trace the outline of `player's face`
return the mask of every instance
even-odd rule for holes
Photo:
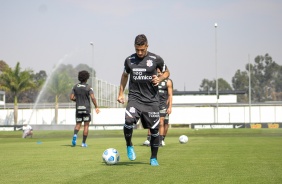
[[[144,58],[146,56],[147,52],[148,45],[144,45],[140,46],[139,45],[135,45],[135,47],[136,53],[139,58]]]

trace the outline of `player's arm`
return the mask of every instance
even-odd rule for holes
[[[167,99],[168,106],[167,113],[170,114],[171,114],[172,110],[172,105],[173,91],[173,84],[171,80],[169,78],[167,82],[168,96],[168,101]]]
[[[117,100],[118,102],[123,104],[124,102],[124,92],[128,79],[129,74],[124,70],[124,72],[123,72],[121,77],[120,86],[118,98]]]
[[[167,67],[166,66],[164,73],[163,71],[163,75],[158,77],[157,75],[153,75],[152,78],[152,82],[154,86],[156,86],[162,81],[170,76],[170,73]]]
[[[160,82],[169,77],[170,75],[170,73],[167,67],[166,66],[166,70],[162,73],[164,74],[159,77],[159,82]]]
[[[70,94],[70,100],[75,101],[76,101],[75,95],[73,94],[74,93]]]
[[[96,99],[94,95],[94,93],[90,93],[90,95],[92,102],[95,107],[95,110],[97,114],[100,112]]]

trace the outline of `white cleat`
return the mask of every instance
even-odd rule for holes
[[[148,146],[150,145],[150,142],[151,141],[147,140],[142,144]]]

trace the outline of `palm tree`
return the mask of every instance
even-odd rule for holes
[[[71,77],[66,73],[66,72],[58,71],[51,76],[51,80],[49,84],[48,85],[49,92],[54,95],[55,95],[55,124],[58,124],[58,106],[59,98],[63,95],[69,94],[71,89],[72,83]]]
[[[29,70],[27,70],[21,71],[20,65],[18,61],[14,69],[14,70],[8,66],[4,68],[2,75],[1,73],[0,82],[0,89],[11,92],[12,95],[14,99],[14,125],[17,125],[18,117],[18,98],[19,94],[35,87],[35,83],[32,76],[33,71]]]

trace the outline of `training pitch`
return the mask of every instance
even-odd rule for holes
[[[146,140],[147,130],[141,129],[134,130],[133,135],[133,141],[137,158],[134,162],[127,159],[126,152],[125,143],[122,130],[102,130],[90,131],[87,141],[88,147],[84,148],[80,147],[82,136],[82,130],[78,133],[77,147],[72,147],[71,143],[73,131],[34,131],[33,138],[21,139],[22,131],[8,132],[0,132],[0,163],[1,183],[78,183],[120,183],[124,184],[169,183],[173,184],[200,183],[207,184],[236,183],[240,184],[244,183],[248,184],[252,183],[257,184],[282,183],[282,129],[224,129],[202,130],[194,130],[184,128],[170,129],[165,141],[166,146],[159,148],[158,159],[160,166],[156,167],[149,166],[150,148],[141,144]],[[106,165],[102,162],[102,154],[104,150],[111,147],[115,148],[119,151],[121,159],[117,165],[110,166]],[[189,137],[188,144],[179,144],[178,137],[183,134]]]

